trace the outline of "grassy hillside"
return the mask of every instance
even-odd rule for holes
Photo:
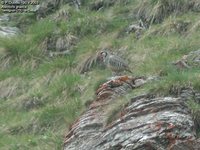
[[[109,70],[96,67],[84,75],[78,73],[78,68],[84,61],[89,56],[104,48],[108,48],[126,58],[130,63],[130,67],[133,71],[133,76],[162,76],[160,81],[156,81],[132,92],[119,104],[125,103],[134,95],[146,92],[155,92],[162,95],[168,95],[171,87],[191,86],[200,91],[200,71],[198,67],[194,67],[190,69],[181,71],[176,69],[171,63],[192,51],[199,49],[200,29],[200,14],[196,9],[197,6],[190,6],[186,0],[150,0],[141,1],[139,0],[127,1],[119,0],[112,4],[108,2],[104,2],[102,8],[97,10],[92,9],[95,2],[87,0],[83,5],[80,10],[76,10],[73,5],[63,5],[59,10],[43,19],[37,20],[35,15],[15,15],[12,24],[23,28],[23,33],[16,37],[10,38],[0,38],[0,149],[9,150],[38,150],[61,149],[64,135],[67,129],[70,125],[86,108],[86,104],[93,99],[96,88],[99,82],[111,76],[111,72]],[[55,36],[72,35],[78,39],[72,50],[72,54],[65,56],[50,57],[44,48],[44,44],[47,37]],[[150,27],[143,31],[140,39],[137,39],[135,33],[125,33],[128,26],[132,24],[138,24],[139,18],[143,18]],[[54,20],[60,11],[66,11],[69,15],[69,19],[62,19]],[[183,24],[188,23],[187,27],[179,28],[177,24]],[[193,104],[189,105],[197,111],[200,107]]]

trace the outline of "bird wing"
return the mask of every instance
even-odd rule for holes
[[[112,58],[116,59],[121,63],[127,66],[128,66],[127,62],[125,60],[118,56],[116,56]]]
[[[117,56],[110,56],[110,64],[111,64],[118,67],[119,68],[124,68],[124,69],[128,67],[128,64],[121,58]]]
[[[108,62],[112,65],[116,66],[117,68],[118,69],[114,68],[117,70],[125,70],[131,73],[132,73],[132,72],[129,67],[127,62],[126,62],[121,58],[117,56],[112,55],[111,57],[110,55],[110,62]]]

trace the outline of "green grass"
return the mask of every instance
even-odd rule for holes
[[[130,25],[138,22],[137,17],[134,15],[140,1],[136,0],[130,2],[122,7],[123,2],[117,3],[113,6],[107,7],[99,11],[90,11],[87,4],[92,1],[87,1],[79,11],[68,5],[61,7],[69,12],[69,20],[56,22],[52,19],[55,14],[43,19],[36,21],[34,16],[25,15],[20,17],[17,23],[14,18],[12,25],[19,25],[20,22],[25,22],[23,33],[16,37],[10,38],[0,38],[0,48],[6,49],[1,52],[3,55],[0,60],[0,64],[8,64],[0,66],[0,85],[5,88],[12,89],[11,93],[17,93],[12,96],[4,98],[0,97],[0,149],[10,150],[23,149],[39,150],[60,149],[62,148],[63,137],[67,129],[78,117],[85,109],[85,105],[94,100],[95,91],[98,87],[106,78],[111,76],[111,71],[107,69],[103,70],[98,68],[94,68],[84,76],[77,73],[77,67],[83,63],[85,59],[103,48],[109,48],[115,52],[122,48],[127,48],[118,52],[127,59],[133,71],[133,76],[147,76],[162,75],[160,80],[152,82],[129,93],[107,109],[108,113],[107,124],[116,119],[117,115],[125,104],[133,97],[140,94],[151,92],[159,93],[161,95],[169,95],[171,87],[179,88],[185,86],[193,86],[195,89],[200,90],[199,77],[200,72],[198,67],[180,71],[175,68],[172,63],[191,51],[199,49],[199,45],[200,31],[198,26],[191,28],[199,22],[199,13],[190,11],[176,16],[172,14],[166,16],[162,24],[152,25],[150,29],[144,32],[141,39],[137,40],[134,33],[126,34],[125,29]],[[62,36],[68,34],[74,35],[79,40],[73,49],[74,54],[67,56],[61,56],[50,58],[45,54],[41,44],[48,36]],[[191,22],[187,33],[181,34],[176,31],[167,33],[170,29],[170,24],[181,20],[185,20]],[[24,103],[34,98],[35,96],[42,105],[28,109],[25,108]],[[157,4],[158,0],[148,2],[152,5]],[[154,34],[158,30],[168,34]],[[199,106],[198,108],[192,106],[191,109],[199,110]]]
[[[38,43],[44,40],[44,38],[45,38],[50,35],[53,33],[51,32],[54,32],[56,28],[56,22],[49,19],[44,19],[36,23],[31,26],[30,27],[28,31],[28,35],[29,33],[32,37],[31,36],[31,41],[34,43]]]
[[[73,119],[76,118],[81,114],[80,113],[80,109],[82,108],[82,104],[80,100],[81,99],[75,98],[68,101],[67,100],[65,105],[57,106],[50,106],[44,109],[39,113],[37,119],[38,117],[38,123],[41,128],[41,129],[45,130],[50,129],[55,130],[60,127],[63,127],[64,124],[67,124],[75,120]]]
[[[80,76],[79,75],[71,74],[67,74],[65,75],[61,75],[58,80],[55,80],[51,85],[50,83],[49,89],[53,95],[57,96],[61,95],[63,91],[67,92],[67,93],[71,98],[71,96],[73,97],[77,95],[78,94],[75,88],[75,84],[80,80]]]
[[[6,49],[6,52],[19,62],[24,61],[24,59],[29,59],[32,57],[37,57],[42,55],[44,51],[40,48],[40,44],[44,41],[45,38],[51,34],[56,28],[56,23],[48,19],[44,19],[44,20],[37,22],[29,26],[29,28],[26,34],[21,34],[18,36],[10,38],[0,38],[0,45]]]
[[[12,135],[14,136],[5,136],[0,138],[1,140],[0,144],[1,148],[6,150],[9,149],[16,150],[21,149],[19,150],[24,150],[31,149],[29,150],[41,149],[45,150],[52,149],[60,149],[62,148],[62,144],[63,142],[61,137],[60,139],[60,136],[53,134],[52,134],[50,130],[49,133],[42,135],[39,136],[27,134],[28,135],[24,134],[19,136]],[[8,142],[11,141],[12,141],[12,143]]]
[[[185,71],[169,70],[171,71],[167,76],[163,77],[161,81],[152,85],[152,91],[156,93],[164,93],[162,94],[166,95],[170,94],[171,89],[174,88],[177,90],[179,90],[183,87],[189,87],[191,86],[198,90],[200,89],[200,84],[196,81],[199,80],[199,69],[192,69],[190,70]],[[176,92],[175,90],[174,92]]]
[[[6,48],[7,52],[11,55],[13,55],[17,57],[20,55],[23,55],[24,53],[28,53],[27,52],[32,45],[31,41],[28,41],[26,36],[22,36],[22,35],[20,36],[7,39],[5,39],[1,38],[0,41],[1,45],[5,48]]]
[[[26,73],[28,73],[27,70],[25,70],[19,67],[19,66],[15,66],[7,70],[5,70],[0,72],[0,81],[1,81],[7,78],[12,77],[26,76]]]

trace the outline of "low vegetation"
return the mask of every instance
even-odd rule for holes
[[[199,67],[197,66],[187,70],[179,70],[171,63],[180,59],[185,55],[192,51],[199,49],[200,27],[199,23],[198,0],[191,4],[185,0],[147,0],[143,1],[135,0],[124,3],[127,1],[118,1],[112,4],[102,4],[102,9],[88,9],[94,1],[85,1],[80,10],[76,10],[73,5],[66,4],[62,9],[66,10],[69,14],[69,20],[63,20],[55,21],[52,16],[56,15],[57,12],[37,21],[28,15],[21,18],[27,24],[23,27],[19,22],[13,21],[12,24],[23,28],[23,32],[18,36],[11,38],[4,38],[0,37],[0,149],[24,150],[29,149],[61,149],[64,135],[67,129],[78,117],[86,108],[87,102],[94,100],[94,94],[98,84],[111,75],[110,71],[102,67],[91,67],[89,71],[84,74],[80,74],[77,69],[90,56],[94,56],[96,52],[104,48],[108,48],[112,51],[121,55],[128,60],[133,71],[133,76],[159,76],[160,80],[151,83],[130,93],[129,97],[122,100],[109,109],[108,123],[112,121],[123,105],[127,103],[129,98],[139,93],[150,92],[154,92],[163,95],[168,95],[172,86],[180,87],[187,86],[191,86],[200,91],[200,74]],[[56,33],[61,35],[66,35],[70,34],[76,36],[78,41],[73,48],[74,54],[52,57],[43,49],[43,43],[45,38]],[[139,22],[140,17],[148,26],[142,34],[140,39],[137,39],[135,33],[125,33],[128,26]],[[193,103],[189,106],[196,111],[196,107]]]

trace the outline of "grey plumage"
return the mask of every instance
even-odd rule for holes
[[[118,74],[124,71],[128,71],[128,72],[132,73],[132,72],[129,67],[128,65],[123,59],[116,55],[110,54],[110,53],[106,51],[102,51],[100,54],[102,58],[103,61],[108,68],[112,70],[111,71],[117,74]]]

